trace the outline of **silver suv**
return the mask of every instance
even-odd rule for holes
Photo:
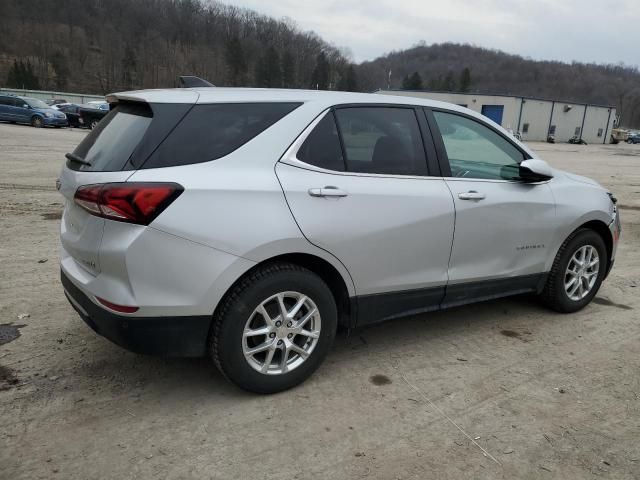
[[[621,229],[614,196],[590,179],[553,169],[499,126],[471,111],[454,105],[413,98],[316,91],[202,88],[127,92],[108,97],[113,109],[67,158],[58,185],[67,201],[61,227],[61,276],[66,296],[85,322],[99,334],[134,352],[186,356],[210,355],[224,376],[244,389],[264,393],[285,390],[308,378],[328,353],[338,326],[349,328],[504,296],[533,292],[557,312],[575,312],[590,303],[612,266]]]

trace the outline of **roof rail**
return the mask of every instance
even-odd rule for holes
[[[196,76],[180,76],[179,79],[181,88],[207,87],[214,87],[216,86],[207,81]]]

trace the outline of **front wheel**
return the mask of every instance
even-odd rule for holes
[[[31,120],[31,125],[36,128],[42,128],[44,125],[43,119],[42,118],[38,116],[34,116]]]
[[[608,263],[608,256],[605,244],[601,236],[593,230],[587,229],[582,229],[575,232],[566,240],[559,250],[541,295],[543,302],[552,309],[562,313],[569,313],[577,311],[586,306],[594,297],[597,293],[605,276]]]
[[[90,127],[88,127],[92,130],[96,128],[98,124],[98,121],[96,120],[92,120],[90,123]]]
[[[257,269],[238,282],[224,298],[214,316],[213,330],[210,340],[210,352],[218,368],[226,378],[243,389],[258,393],[274,393],[294,387],[310,376],[320,365],[331,347],[337,327],[337,312],[336,303],[330,290],[323,280],[311,271],[297,265],[285,263],[275,263]]]

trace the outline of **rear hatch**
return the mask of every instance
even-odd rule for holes
[[[61,230],[61,239],[63,250],[63,264],[73,261],[94,277],[101,272],[114,276],[115,253],[106,247],[126,249],[125,235],[137,232],[155,218],[151,213],[144,220],[125,218],[109,208],[128,202],[136,203],[118,211],[122,213],[140,214],[149,203],[148,197],[159,203],[148,210],[161,212],[183,187],[170,181],[160,183],[128,182],[131,176],[138,170],[188,165],[222,158],[239,148],[299,106],[299,102],[290,103],[282,102],[217,103],[197,104],[199,94],[191,90],[130,92],[109,98],[113,106],[108,114],[67,157],[67,161],[60,176],[60,190],[66,201]],[[100,250],[104,242],[103,258],[109,258],[110,264],[101,265]],[[127,182],[128,185],[109,185],[102,188],[88,186]],[[135,189],[146,191],[140,196],[130,192]],[[102,205],[106,198],[113,202]],[[110,188],[113,194],[105,194]]]
[[[190,92],[189,102],[169,104],[149,104],[139,101],[117,101],[110,112],[85,138],[72,153],[67,154],[67,161],[60,175],[59,191],[65,197],[65,206],[61,227],[61,241],[63,249],[63,263],[69,256],[87,272],[95,276],[101,272],[99,251],[103,236],[106,220],[99,216],[93,215],[78,205],[74,200],[78,188],[86,185],[125,182],[156,148],[197,100],[198,94]]]

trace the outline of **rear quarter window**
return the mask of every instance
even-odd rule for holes
[[[298,107],[302,103],[217,103],[215,104],[195,105],[178,125],[144,164],[140,168],[157,168],[206,162],[226,156],[258,135]]]

